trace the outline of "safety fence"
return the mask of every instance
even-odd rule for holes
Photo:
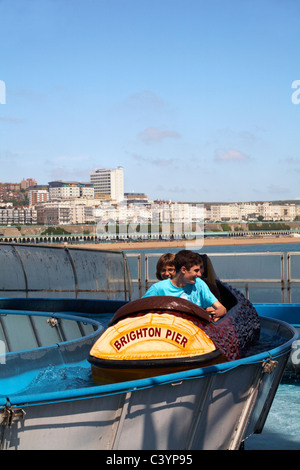
[[[127,252],[65,247],[21,245],[0,243],[0,297],[34,298],[56,298],[133,300],[142,296],[149,287],[157,280],[155,276],[157,262],[162,253],[144,252]],[[209,255],[218,278],[241,290],[252,302],[279,303],[300,303],[300,252],[248,252],[246,253],[210,253]]]
[[[300,302],[300,252],[258,252],[254,253],[210,253],[209,256],[216,272],[218,278],[225,282],[230,284],[242,291],[247,298],[254,302],[279,303],[283,303]],[[132,288],[132,297],[135,298],[141,297],[150,286],[157,281],[155,276],[156,270],[156,264],[162,253],[127,253],[126,254],[131,274]]]
[[[120,251],[97,250],[80,248],[45,246],[19,245],[13,244],[0,244],[0,297],[34,298],[60,298],[130,300],[131,296],[131,285],[126,256]]]

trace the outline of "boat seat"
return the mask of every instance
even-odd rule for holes
[[[201,320],[206,322],[210,322],[210,317],[208,312],[190,301],[178,297],[168,296],[152,296],[150,297],[141,298],[130,302],[118,309],[108,325],[111,326],[122,319],[140,314],[144,314],[155,311],[157,313],[175,313],[176,312],[185,314],[196,317]]]
[[[223,303],[220,291],[217,282],[217,277],[210,259],[206,254],[201,253],[201,257],[203,261],[204,268],[204,272],[202,276],[203,281],[207,284],[211,291],[220,302]]]
[[[220,296],[221,300],[222,298],[221,302],[226,308],[228,312],[231,309],[237,304],[237,300],[233,293],[231,292],[227,289],[226,288],[223,283],[217,280],[217,286]]]

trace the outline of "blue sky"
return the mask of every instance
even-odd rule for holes
[[[57,179],[88,181],[90,172],[97,168],[124,167],[125,191],[145,192],[151,199],[200,202],[300,199],[300,104],[292,100],[293,82],[300,79],[300,0],[0,0],[0,80],[6,84],[5,103],[0,102],[0,181],[18,182],[25,178],[34,177],[41,185]]]

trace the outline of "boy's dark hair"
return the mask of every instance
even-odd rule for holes
[[[187,270],[190,270],[192,266],[201,264],[202,260],[201,256],[197,253],[193,251],[187,250],[181,250],[175,255],[174,262],[176,273],[179,272],[182,266],[186,267]]]

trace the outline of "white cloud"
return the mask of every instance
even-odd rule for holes
[[[24,119],[21,119],[13,117],[0,117],[0,121],[2,122],[6,122],[14,124],[17,124],[25,122]]]
[[[14,159],[20,156],[18,153],[8,150],[4,150],[6,151],[0,151],[0,161],[1,163],[10,162]]]
[[[219,162],[229,162],[231,161],[244,162],[249,160],[249,156],[239,151],[234,149],[230,149],[226,150],[217,149],[215,152],[215,159]]]
[[[54,168],[48,172],[50,180],[65,180],[84,181],[88,182],[90,178],[90,168],[82,169],[71,169],[64,167],[56,167],[58,168]]]
[[[288,187],[280,186],[282,185],[273,184],[269,184],[269,185],[267,188],[268,192],[272,194],[278,195],[282,195],[286,194],[287,196],[290,192],[290,190]]]
[[[147,163],[151,165],[160,167],[171,166],[173,169],[178,162],[178,159],[174,158],[152,158],[147,157],[137,154],[132,154],[132,157],[138,162],[143,163]]]
[[[297,158],[289,157],[283,162],[286,163],[289,165],[293,165],[298,166],[300,163],[300,158]]]
[[[135,105],[145,107],[145,106],[158,109],[159,108],[163,107],[165,104],[163,100],[157,95],[153,92],[149,90],[143,90],[145,91],[135,93],[130,96],[127,100],[127,103],[131,105]]]
[[[54,164],[64,163],[65,162],[69,164],[70,162],[74,163],[75,162],[81,162],[90,161],[90,157],[86,155],[66,155],[62,154],[54,157],[51,159],[51,163]]]
[[[181,137],[179,133],[177,131],[167,130],[162,130],[158,128],[152,127],[148,127],[139,133],[138,136],[144,143],[149,144],[153,143],[157,143],[169,138],[173,139],[177,139]]]

